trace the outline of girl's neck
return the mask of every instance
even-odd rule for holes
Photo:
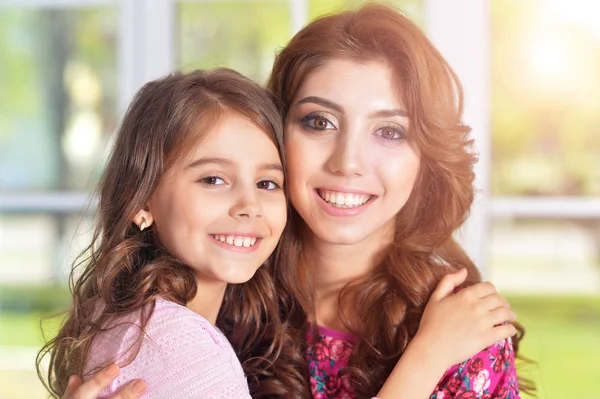
[[[222,304],[227,283],[220,281],[205,281],[197,278],[197,292],[195,297],[190,301],[186,305],[189,309],[200,315],[210,322],[214,327],[221,306]]]

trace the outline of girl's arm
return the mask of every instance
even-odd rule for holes
[[[484,349],[515,334],[516,330],[509,322],[515,320],[515,314],[510,309],[508,304],[496,291],[495,287],[490,283],[480,283],[464,289],[453,295],[454,290],[466,279],[467,273],[465,269],[458,272],[449,274],[442,279],[429,300],[416,335],[409,345],[378,394],[378,399],[428,399],[446,371],[451,367],[468,359]]]

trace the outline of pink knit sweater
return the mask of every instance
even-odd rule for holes
[[[127,363],[131,349],[139,330],[137,316],[131,315],[120,320],[118,327],[102,334],[94,340],[86,368],[89,371],[113,361],[122,366],[120,374],[110,386],[104,390],[99,398],[106,398],[134,379],[144,379],[148,388],[142,399],[159,398],[163,399],[214,398],[250,398],[247,382],[240,363],[225,336],[205,319],[187,308],[159,298],[156,302],[155,309],[145,329],[146,333],[139,352],[131,362]]]

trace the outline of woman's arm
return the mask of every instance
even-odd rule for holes
[[[379,399],[428,399],[446,370],[476,354],[483,349],[512,336],[516,333],[515,327],[507,323],[515,319],[515,314],[510,309],[508,304],[496,291],[495,287],[490,283],[480,283],[454,293],[455,289],[465,280],[467,274],[465,269],[458,272],[449,274],[442,279],[431,297],[424,312],[418,331],[378,394]]]
[[[111,364],[94,375],[91,379],[84,383],[80,377],[76,376],[71,376],[69,380],[67,390],[61,399],[94,399],[98,397],[102,391],[110,385],[119,374],[119,367],[115,364]],[[139,399],[142,394],[146,391],[146,386],[143,380],[133,380],[117,393],[107,399]]]

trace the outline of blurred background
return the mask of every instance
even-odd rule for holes
[[[359,1],[323,0],[199,0],[0,0],[0,398],[46,398],[34,369],[34,356],[44,341],[39,319],[68,308],[70,299],[66,281],[73,259],[89,239],[93,210],[86,212],[92,191],[99,178],[111,139],[129,99],[142,83],[173,70],[229,66],[264,84],[276,53],[305,22],[329,12],[355,6]],[[484,273],[510,301],[527,331],[521,351],[537,363],[526,366],[522,372],[536,381],[541,399],[598,398],[600,343],[600,27],[600,3],[586,0],[397,0],[393,2],[425,30],[459,74],[466,91],[466,123],[472,125],[482,159],[477,168],[480,195],[461,238]],[[56,330],[59,320],[51,319],[42,325],[47,339]]]

